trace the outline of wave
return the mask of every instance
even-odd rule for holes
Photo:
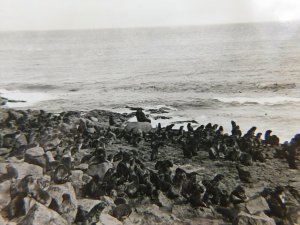
[[[253,105],[277,106],[282,105],[288,105],[300,103],[300,98],[293,97],[279,96],[275,96],[273,97],[252,98],[244,97],[220,97],[204,99],[199,99],[191,101],[186,102],[182,101],[178,101],[173,103],[172,106],[179,109],[192,108],[204,108],[202,109],[208,108],[206,109],[212,108],[229,107],[237,107]]]
[[[259,84],[255,82],[245,82],[247,81],[239,82],[232,82],[228,81],[216,82],[190,81],[180,82],[167,81],[165,82],[147,82],[136,84],[117,85],[112,89],[119,90],[131,91],[146,92],[154,92],[152,91],[167,93],[189,92],[202,93],[234,93],[257,92],[276,92],[291,89],[297,88],[297,85],[294,83],[277,83]]]
[[[217,100],[224,103],[230,103],[247,104],[251,104],[270,105],[278,105],[292,103],[296,103],[300,102],[300,98],[293,97],[279,96],[276,96],[272,97],[263,97],[257,98],[239,97],[219,97],[215,99]]]

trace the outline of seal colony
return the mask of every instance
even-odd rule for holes
[[[158,124],[157,128],[152,128],[149,119],[140,108],[136,111],[137,122],[126,122],[133,114],[119,114],[106,111],[96,110],[87,112],[71,111],[56,114],[43,111],[0,109],[0,196],[1,224],[169,224],[300,224],[300,163],[300,135],[296,134],[290,142],[281,144],[278,137],[268,130],[263,138],[261,133],[256,134],[256,126],[243,135],[238,124],[232,120],[232,130],[230,134],[225,133],[222,126],[210,123],[194,129],[189,122],[186,132],[183,126],[176,130],[172,129],[174,124],[164,127]]]

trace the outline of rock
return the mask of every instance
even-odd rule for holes
[[[102,201],[106,203],[107,203],[107,205],[111,206],[115,206],[114,200],[111,198],[107,196],[101,196],[100,199]]]
[[[11,182],[12,181],[8,180],[7,181],[0,183],[0,211],[9,203],[11,199],[10,194],[10,188]]]
[[[83,171],[79,170],[73,170],[72,169],[71,174],[70,180],[75,190],[76,195],[78,196],[82,196],[83,189],[85,184],[87,183],[83,182]]]
[[[167,198],[161,191],[158,196],[159,206],[160,206],[167,210],[171,211],[173,206],[173,205],[172,201],[168,198]]]
[[[40,166],[44,168],[46,165],[46,159],[44,149],[40,147],[33,147],[35,148],[31,148],[27,150],[26,149],[24,161],[29,163],[32,164]]]
[[[264,197],[259,196],[246,202],[246,208],[251,215],[256,214],[260,212],[262,212],[269,211],[270,209],[267,202]]]
[[[14,162],[13,164],[16,169],[17,169],[18,173],[18,179],[22,179],[24,177],[28,175],[32,175],[35,177],[40,178],[38,177],[43,177],[43,168],[42,168],[39,166],[27,163],[28,162]],[[0,173],[6,173],[6,165],[9,163],[0,163]]]
[[[294,212],[290,215],[291,221],[292,219],[293,224],[300,224],[300,210],[298,207],[298,210]]]
[[[240,212],[235,219],[233,223],[235,225],[276,225],[275,220],[271,218],[266,215],[267,214],[262,213],[258,215],[252,215],[244,212]]]
[[[87,128],[87,132],[91,134],[94,134],[96,132],[95,128],[91,127],[89,128]]]
[[[53,225],[55,224],[64,225],[68,225],[67,221],[63,218],[56,212],[46,207],[39,203],[36,203],[35,205],[31,207],[31,208],[25,217],[22,218],[18,224],[19,225],[30,225],[28,224],[41,225],[49,224]]]
[[[102,180],[104,176],[108,169],[112,168],[113,167],[112,163],[108,162],[103,162],[105,163],[95,164],[90,165],[87,171],[87,174],[93,177],[94,176],[97,174],[99,176],[100,180]]]
[[[174,217],[170,217],[172,216],[166,213],[167,212],[160,211],[158,206],[153,204],[149,204],[151,205],[145,205],[136,207],[135,213],[129,217],[134,223],[135,224],[174,224]]]
[[[145,122],[131,122],[126,125],[125,130],[128,134],[129,133],[139,134],[139,131],[143,131],[141,132],[145,134],[148,133],[152,130],[152,128],[151,123]]]
[[[28,144],[27,139],[25,135],[26,134],[22,134],[22,133],[20,134],[15,137],[15,142],[14,140],[15,144],[15,147],[18,148],[21,146],[26,146]]]
[[[50,195],[55,202],[56,200],[57,205],[59,206],[58,211],[58,212],[62,211],[66,211],[66,209],[62,209],[63,197],[64,194],[68,194],[70,197],[70,202],[73,208],[73,205],[77,208],[77,201],[74,189],[71,183],[70,182],[66,182],[68,183],[57,185],[51,185],[47,190]],[[76,217],[77,211],[72,208],[70,208],[70,212],[68,213],[68,217],[70,217],[72,221],[74,221]]]
[[[58,138],[54,138],[53,140],[47,141],[41,145],[44,149],[46,151],[54,149],[60,144],[61,140]]]
[[[75,166],[74,165],[74,169],[79,170],[86,171],[88,169],[89,165],[85,163],[82,163],[82,164]]]
[[[99,200],[89,199],[86,198],[82,199],[77,199],[77,203],[79,207],[80,205],[86,212],[90,212],[92,208],[93,208],[97,205],[101,203],[101,201]]]
[[[0,215],[0,224],[3,225],[16,225],[17,223],[16,222],[8,221],[8,220],[3,218],[1,214]]]
[[[0,156],[4,156],[11,152],[11,149],[7,148],[0,148]]]
[[[100,221],[97,223],[95,224],[98,225],[96,224],[103,225],[123,225],[123,223],[114,217],[113,217],[110,215],[106,213],[104,213],[102,212],[100,216]]]
[[[98,122],[98,119],[95,117],[91,116],[90,119],[92,122]]]
[[[193,208],[189,205],[174,205],[172,209],[172,214],[177,217],[181,219],[190,218],[194,218],[198,217],[205,218],[214,218],[216,217],[212,209],[208,208]]]

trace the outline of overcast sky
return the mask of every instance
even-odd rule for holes
[[[107,28],[126,27],[172,26],[229,23],[276,21],[286,22],[287,21],[300,20],[300,0],[0,0],[0,30],[30,30],[75,29]]]

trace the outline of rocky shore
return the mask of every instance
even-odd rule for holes
[[[147,122],[128,123],[127,120],[135,114],[120,114],[99,110],[85,112],[73,111],[58,113],[49,113],[44,111],[28,110],[0,109],[0,224],[127,224],[285,224],[300,224],[300,184],[299,161],[300,138],[296,135],[289,143],[283,144],[269,133],[263,138],[255,132],[255,126],[245,134],[241,134],[237,124],[232,121],[232,133],[225,135],[221,126],[209,124],[195,129],[189,125],[188,131],[171,129],[173,126],[152,128]]]

